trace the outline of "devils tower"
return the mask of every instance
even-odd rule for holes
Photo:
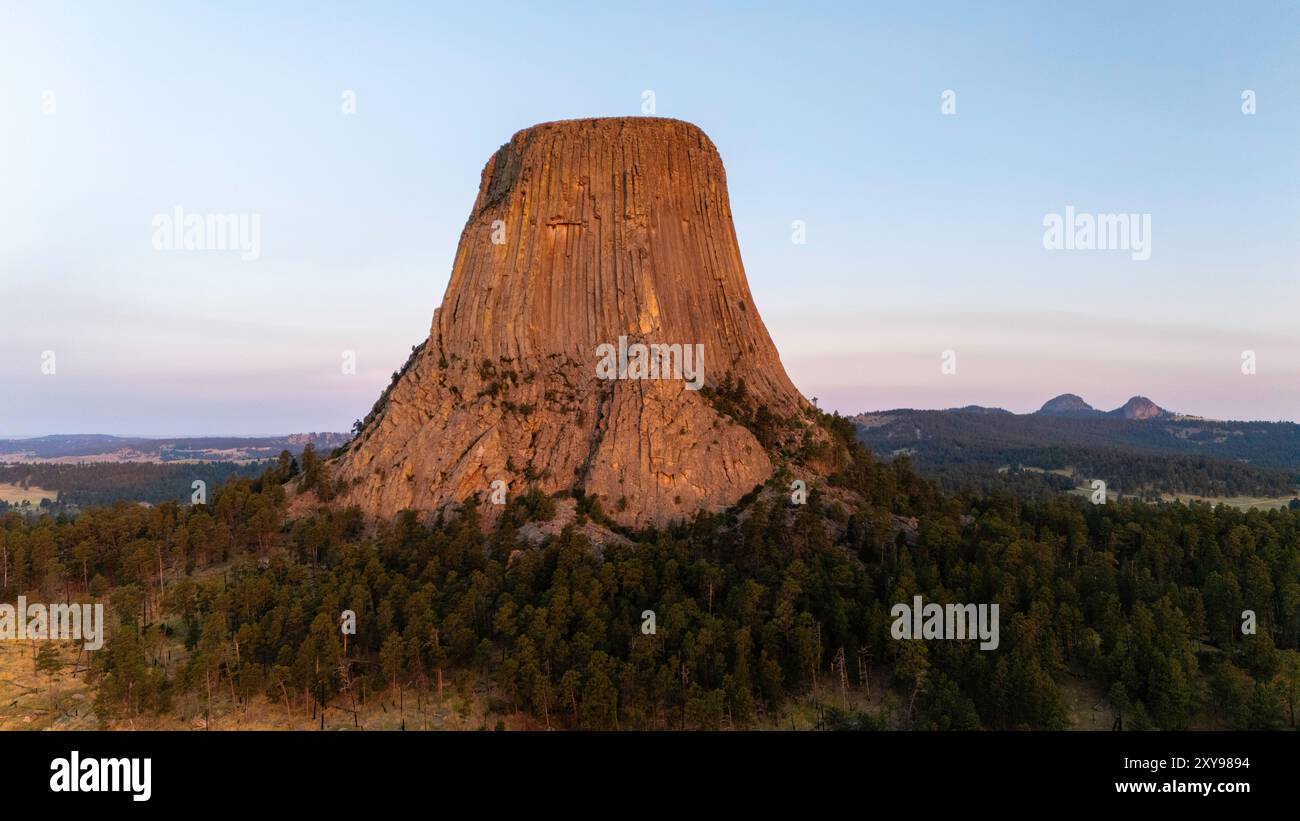
[[[342,500],[383,518],[404,509],[433,511],[475,495],[488,499],[495,483],[513,493],[535,486],[547,493],[567,491],[598,497],[605,512],[623,525],[659,525],[729,506],[773,475],[774,450],[719,406],[718,386],[746,385],[743,404],[785,424],[805,427],[810,406],[791,383],[751,297],[740,256],[721,157],[710,139],[694,124],[659,117],[553,121],[522,130],[492,155],[482,172],[479,191],[459,242],[446,295],[434,314],[430,333],[377,404],[335,469],[342,482]],[[703,355],[678,378],[666,364],[654,379],[630,369],[611,379],[600,374],[601,352],[635,350],[637,345],[678,346]]]

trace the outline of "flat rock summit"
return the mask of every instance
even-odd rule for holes
[[[426,341],[417,347],[334,468],[343,488],[340,501],[384,518],[404,509],[434,511],[476,495],[487,501],[495,487],[514,494],[531,487],[598,497],[605,514],[627,526],[660,525],[731,505],[773,475],[775,450],[752,421],[754,414],[794,437],[816,436],[809,405],[789,380],[748,288],[733,223],[723,163],[712,141],[694,124],[659,117],[552,121],[519,131],[489,159],[457,250],[447,290]]]

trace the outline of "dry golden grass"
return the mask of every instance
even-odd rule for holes
[[[94,693],[85,680],[84,671],[79,672],[74,667],[79,660],[83,669],[88,659],[78,642],[56,642],[64,668],[54,676],[54,713],[51,714],[50,677],[35,670],[34,656],[43,642],[17,641],[0,641],[0,730],[29,729],[94,729],[99,725],[93,714]]]
[[[203,693],[182,693],[166,713],[101,722],[94,709],[95,689],[85,681],[86,656],[78,642],[55,642],[64,664],[53,680],[54,710],[51,714],[50,677],[35,670],[34,656],[44,642],[0,641],[0,730],[25,730],[147,729],[185,731],[206,729],[207,700]],[[525,729],[533,726],[527,717],[490,710],[491,701],[482,683],[466,674],[448,672],[444,680],[444,698],[439,703],[436,693],[421,698],[408,689],[400,697],[389,688],[381,692],[360,689],[355,721],[347,695],[334,695],[325,709],[325,730],[400,730],[404,724],[406,730],[467,730],[494,729],[500,724],[507,729]],[[233,699],[225,684],[222,689],[213,693],[211,730],[320,730],[320,713],[313,718],[299,692],[288,713],[283,702],[258,696],[243,704]],[[183,645],[171,642],[161,652],[164,660],[171,649],[169,671],[173,676],[186,660]]]
[[[1104,693],[1091,681],[1069,673],[1057,680],[1057,685],[1068,713],[1070,724],[1069,729],[1079,731],[1110,731],[1114,725],[1115,713],[1106,701]]]
[[[1166,501],[1179,501],[1185,503],[1196,501],[1208,503],[1214,505],[1222,504],[1243,510],[1247,510],[1253,507],[1264,511],[1285,508],[1295,494],[1277,497],[1260,497],[1248,496],[1226,497],[1207,497],[1188,494],[1165,494],[1161,497]]]
[[[40,501],[47,498],[54,502],[57,498],[57,491],[48,490],[34,486],[24,488],[20,485],[9,483],[0,483],[0,500],[13,505],[21,504],[25,500],[34,506],[39,505]]]

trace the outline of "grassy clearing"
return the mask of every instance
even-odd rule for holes
[[[1091,487],[1086,485],[1077,487],[1072,490],[1068,491],[1068,493],[1082,496],[1090,499],[1094,492]],[[1120,498],[1117,492],[1107,489],[1106,494],[1107,502],[1115,502]]]
[[[0,483],[0,500],[13,505],[20,505],[24,500],[34,506],[39,505],[42,499],[48,499],[52,502],[57,499],[58,492],[33,486],[25,488],[18,484],[6,483]]]
[[[1069,478],[1074,475],[1074,467],[1067,467],[1055,469],[1047,469],[1029,466],[1023,466],[1023,471],[1055,475]]]
[[[1081,731],[1110,731],[1114,725],[1115,715],[1100,689],[1095,683],[1083,677],[1068,674],[1057,680],[1057,684],[1068,712],[1072,730]]]
[[[0,730],[81,730],[114,729],[205,730],[209,722],[207,697],[189,692],[176,698],[170,710],[161,715],[148,714],[102,723],[95,711],[95,689],[87,682],[85,669],[90,660],[79,642],[54,642],[63,665],[51,682],[50,675],[36,671],[35,655],[46,642],[0,641]],[[324,710],[324,730],[453,730],[536,729],[528,716],[514,714],[479,673],[447,670],[444,679],[443,697],[439,700],[436,690],[419,696],[412,690],[359,688],[355,719],[349,697],[335,694]],[[283,701],[259,696],[241,702],[226,689],[213,692],[210,720],[211,730],[321,730],[321,713],[303,709],[301,694],[295,694],[295,701],[287,710]],[[151,649],[151,660],[174,676],[189,660],[182,640],[179,620],[169,619],[175,635]],[[120,629],[111,617],[108,630]]]
[[[1247,510],[1254,508],[1266,511],[1285,508],[1297,494],[1293,494],[1277,497],[1259,497],[1249,496],[1227,497],[1206,497],[1187,494],[1163,494],[1161,498],[1166,501],[1178,501],[1186,504],[1195,501],[1203,502],[1215,505],[1222,504],[1242,510]]]
[[[0,730],[81,730],[114,729],[205,730],[207,725],[207,700],[194,693],[181,696],[167,713],[101,723],[94,709],[95,690],[87,683],[84,670],[75,668],[79,657],[83,669],[87,658],[76,642],[56,642],[64,666],[53,678],[53,713],[51,709],[51,677],[35,670],[34,655],[42,643],[0,641]],[[358,706],[356,721],[346,697],[334,696],[324,712],[324,728],[330,730],[400,730],[449,730],[524,729],[531,726],[526,717],[516,718],[512,713],[495,711],[481,682],[454,672],[447,675],[443,698],[417,698],[413,692],[367,691]],[[287,712],[284,703],[259,696],[243,703],[231,698],[229,692],[213,693],[211,730],[320,730],[322,717],[303,710],[300,701]],[[173,651],[172,667],[184,661]]]
[[[75,666],[80,658],[81,668],[85,666],[86,656],[77,642],[55,642],[63,666],[53,679],[54,710],[51,714],[51,681],[49,675],[35,671],[34,657],[42,642],[18,641],[0,641],[0,730],[94,729],[99,725],[93,714],[94,692],[86,682],[84,673]]]

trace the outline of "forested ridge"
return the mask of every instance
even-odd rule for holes
[[[328,466],[308,450],[300,467],[288,453],[259,479],[235,478],[209,494],[208,505],[99,506],[74,517],[0,517],[0,587],[7,602],[24,593],[50,601],[106,596],[118,620],[90,665],[100,722],[207,707],[213,698],[266,701],[293,715],[356,699],[358,691],[436,700],[441,684],[485,679],[498,711],[537,727],[606,729],[782,726],[782,712],[813,696],[831,707],[822,726],[873,729],[1063,728],[1069,723],[1062,685],[1084,679],[1120,714],[1125,729],[1207,727],[1293,729],[1300,686],[1300,510],[1243,511],[1200,504],[1089,503],[1074,496],[1027,502],[1006,493],[944,495],[902,458],[883,464],[857,443],[844,419],[827,422],[850,449],[850,464],[800,506],[789,506],[785,475],[729,512],[596,548],[577,527],[604,518],[597,500],[578,499],[579,521],[536,547],[519,535],[526,522],[553,517],[557,501],[534,491],[515,495],[494,522],[476,502],[429,523],[409,513],[370,528],[356,510],[321,509],[289,519],[286,480],[328,489]],[[890,636],[890,607],[917,594],[936,602],[998,603],[1001,615],[1001,646],[986,652],[970,641],[899,641]],[[845,693],[881,692],[873,709],[855,709]],[[357,633],[344,639],[338,625],[343,610],[357,613]],[[188,651],[169,661],[161,648],[176,638]],[[1257,633],[1242,633],[1243,610],[1255,611]],[[641,632],[646,610],[656,613],[655,634]]]
[[[227,461],[190,463],[112,462],[68,464],[54,463],[34,463],[0,464],[0,483],[57,491],[57,500],[51,512],[56,513],[69,508],[111,504],[118,501],[144,502],[154,504],[169,501],[188,502],[192,497],[195,480],[202,480],[207,488],[215,488],[233,477],[255,478],[266,470],[268,462],[246,464]],[[0,513],[11,506],[0,500]]]
[[[125,452],[133,452],[141,456],[150,456],[163,462],[191,459],[214,460],[213,453],[240,453],[243,459],[273,459],[284,448],[298,454],[307,442],[322,448],[332,448],[347,441],[347,434],[327,432],[312,432],[268,437],[220,436],[171,437],[125,437],[101,434],[71,435],[53,435],[15,439],[0,439],[0,453],[13,457],[11,461],[77,458],[112,457]]]
[[[1296,495],[1300,474],[1300,425],[1287,422],[1224,422],[1183,417],[1137,420],[1103,416],[1083,418],[1033,414],[990,413],[958,409],[946,411],[904,410],[858,415],[858,437],[882,455],[905,452],[924,473],[952,492],[967,487],[986,489],[1004,487],[1030,492],[1041,498],[1063,488],[1067,478],[1001,476],[998,469],[1026,466],[1048,470],[1072,469],[1078,479],[1103,479],[1111,490],[1128,495],[1190,494],[1213,497]]]

